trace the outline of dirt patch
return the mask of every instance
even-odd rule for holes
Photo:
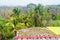
[[[56,35],[54,33],[47,28],[45,27],[36,27],[32,28],[22,29],[17,32],[17,35],[21,35],[25,36],[30,35],[42,35],[40,36],[45,35]]]

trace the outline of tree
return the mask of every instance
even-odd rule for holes
[[[10,15],[10,19],[8,23],[8,27],[10,24],[13,28],[14,33],[15,31],[15,36],[16,34],[17,29],[16,31],[17,27],[16,25],[20,22],[20,18],[19,18],[21,11],[22,10],[18,8],[14,8],[12,11],[14,12]]]
[[[8,20],[4,18],[0,18],[0,35],[2,36],[1,40],[7,40],[12,38],[13,37],[12,26],[8,25],[10,26],[7,26]]]
[[[27,5],[27,8],[34,9],[36,6],[36,4],[31,3]]]
[[[35,26],[42,26],[42,22],[43,10],[43,6],[39,4],[38,5],[31,3],[27,5],[29,6],[28,7],[32,8],[32,10],[34,10],[34,11],[33,15],[34,13],[34,19],[33,17],[34,21]]]
[[[12,13],[11,18],[13,22],[13,23],[15,27],[18,22],[19,22],[19,18],[21,10],[18,8],[14,8],[13,11],[13,15]]]
[[[45,19],[46,23],[44,23],[46,27],[50,22],[51,18],[51,14],[49,12],[49,7],[48,6],[44,6],[43,18],[44,21]]]
[[[35,9],[35,14],[36,18],[35,16],[36,19],[34,20],[38,20],[36,21],[38,22],[34,21],[38,24],[35,25],[39,26],[43,26],[42,22],[43,20],[43,6],[40,4],[39,4],[35,7],[34,11]],[[39,20],[39,23],[38,21]],[[41,25],[38,25],[39,24]]]

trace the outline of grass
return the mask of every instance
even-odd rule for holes
[[[53,27],[49,26],[51,27],[46,27],[57,35],[60,35],[60,27]]]

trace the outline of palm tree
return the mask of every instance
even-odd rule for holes
[[[16,8],[13,9],[13,14],[11,14],[11,18],[10,22],[12,26],[13,24],[13,30],[15,33],[16,36],[16,26],[18,22],[19,24],[19,18],[21,10],[22,9]]]
[[[38,23],[39,16],[41,16],[41,20],[40,18],[41,22],[40,20],[40,26],[42,26],[42,22],[43,10],[43,6],[39,4],[38,5],[31,3],[29,5],[28,3],[28,8],[30,8],[34,9],[35,13],[34,14],[34,22],[35,26],[39,26]]]
[[[27,5],[27,8],[33,9],[32,8],[34,9],[36,6],[36,4],[31,3]]]

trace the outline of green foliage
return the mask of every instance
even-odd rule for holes
[[[31,3],[27,5],[27,8],[35,8],[36,6],[36,4]]]
[[[60,14],[57,14],[56,16],[56,20],[60,20]]]
[[[50,26],[60,26],[60,20],[52,20],[51,19],[49,27]]]
[[[26,27],[24,23],[19,23],[17,24],[15,29],[18,29],[16,30],[21,29],[26,28]]]
[[[18,16],[21,11],[19,8],[14,8],[16,9],[13,9],[14,14],[17,16]]]
[[[6,25],[8,21],[6,19],[2,18],[0,18],[0,33],[3,37],[2,36],[3,39],[1,40],[7,40],[13,37],[12,27],[10,26],[8,26]]]
[[[20,17],[20,22],[25,24],[26,27],[32,27],[33,25],[33,18],[32,17],[33,15],[30,16],[30,14],[22,14]]]

